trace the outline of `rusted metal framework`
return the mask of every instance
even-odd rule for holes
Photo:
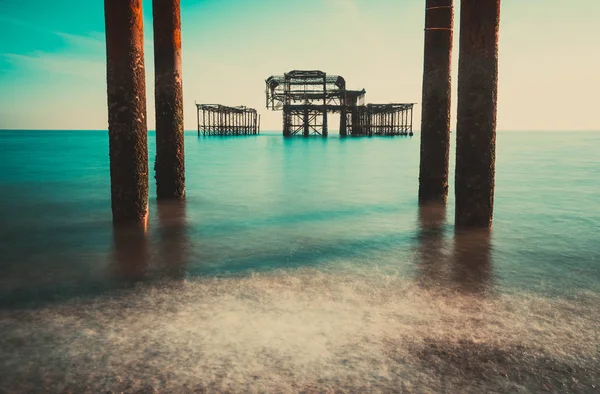
[[[412,113],[413,103],[405,104],[364,104],[366,90],[347,90],[345,78],[337,75],[329,75],[322,71],[314,70],[294,70],[282,75],[269,77],[266,81],[266,105],[268,109],[283,111],[283,136],[301,135],[305,136],[314,135],[328,136],[328,113],[340,113],[340,135],[344,136],[349,135],[355,136],[368,135],[412,135]]]
[[[201,132],[205,135],[255,135],[260,133],[260,116],[255,109],[243,106],[231,107],[218,104],[196,104],[197,108],[198,132],[198,137]]]
[[[353,136],[368,136],[379,135],[383,136],[408,135],[413,135],[412,126],[413,108],[414,104],[370,104],[362,106],[357,106],[346,112],[347,133]]]

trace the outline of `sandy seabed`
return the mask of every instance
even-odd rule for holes
[[[313,268],[240,277],[188,280],[173,286],[139,285],[136,289],[90,300],[74,300],[33,309],[0,311],[0,392],[99,392],[324,393],[405,393],[447,392],[452,393],[529,392],[600,393],[600,295],[581,292],[568,298],[550,298],[525,294],[511,295],[475,294],[422,287],[400,276],[364,271],[323,272]]]

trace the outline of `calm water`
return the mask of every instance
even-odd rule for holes
[[[600,167],[598,156],[600,133],[498,133],[495,221],[492,233],[454,233],[452,192],[447,211],[417,208],[419,139],[415,138],[284,139],[277,134],[237,138],[198,138],[192,133],[186,134],[187,204],[159,204],[151,197],[148,231],[113,230],[111,223],[107,133],[87,131],[1,131],[0,218],[0,392],[336,392],[524,392],[592,393],[600,388],[600,242]],[[154,137],[150,135],[150,169],[154,155]],[[152,177],[150,195],[156,194]]]
[[[308,266],[334,270],[336,264],[369,266],[419,281],[459,282],[472,275],[490,290],[507,292],[520,291],[562,293],[585,289],[600,292],[600,161],[598,155],[600,133],[498,133],[495,217],[492,237],[454,237],[452,192],[446,213],[420,211],[417,204],[419,138],[409,138],[319,139],[284,139],[278,134],[236,138],[199,138],[193,133],[186,133],[187,202],[185,206],[157,206],[153,176],[150,180],[150,217],[147,237],[131,234],[114,234],[111,225],[107,132],[95,131],[1,131],[0,136],[1,165],[0,180],[0,257],[0,294],[4,307],[19,302],[98,294],[131,280],[175,279],[220,275],[248,275],[257,271]],[[150,168],[154,167],[154,134],[149,134]],[[447,257],[464,253],[458,260]],[[485,268],[472,273],[475,265]]]

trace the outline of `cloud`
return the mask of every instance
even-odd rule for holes
[[[6,59],[18,67],[23,67],[31,70],[48,72],[58,74],[88,78],[103,78],[105,71],[105,65],[103,61],[92,60],[85,56],[80,56],[73,54],[55,54],[39,51],[29,54],[2,54]]]
[[[82,35],[78,35],[60,32],[51,32],[60,37],[67,43],[72,47],[76,47],[94,50],[104,50],[105,46],[105,40],[103,34],[94,32]]]
[[[6,53],[0,54],[10,64],[19,69],[76,77],[104,79],[105,69],[104,59],[105,45],[104,33],[94,31],[83,34],[75,34],[47,29],[24,20],[0,16],[0,21],[24,28],[39,34],[58,37],[66,44],[66,48],[59,51],[37,50],[32,52],[14,53]]]
[[[12,18],[0,15],[0,21],[6,23],[23,27],[25,27],[31,30],[44,31],[44,29],[42,29],[37,26],[36,25],[26,21],[20,19]]]
[[[103,50],[105,47],[105,37],[103,32],[90,31],[84,34],[74,34],[65,32],[50,30],[39,26],[24,20],[5,17],[0,15],[0,21],[25,28],[28,30],[43,34],[56,36],[63,40],[70,48],[78,48],[95,51]]]

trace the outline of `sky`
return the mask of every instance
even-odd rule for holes
[[[425,0],[181,0],[183,59],[184,116],[186,130],[196,129],[195,102],[256,107],[262,116],[261,130],[280,130],[282,113],[266,110],[264,80],[270,76],[296,69],[319,69],[331,74],[342,75],[351,89],[366,89],[366,103],[415,102],[414,129],[419,130],[423,56]],[[0,0],[0,129],[107,129],[106,79],[103,0]],[[498,130],[600,130],[600,31],[596,22],[600,19],[600,0],[502,0],[499,49]],[[154,128],[152,25],[152,0],[144,0],[145,55],[149,130]],[[460,1],[456,0],[453,63],[452,127],[456,124],[456,96]]]

